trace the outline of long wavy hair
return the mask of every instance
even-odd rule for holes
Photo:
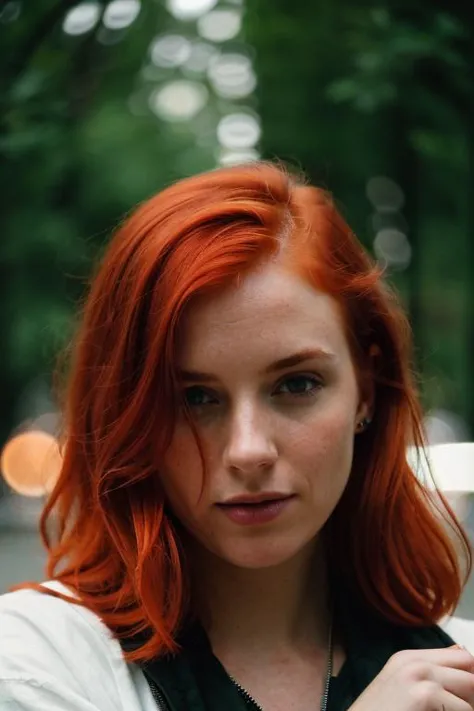
[[[471,556],[468,540],[441,494],[433,498],[406,461],[408,446],[423,447],[422,417],[412,371],[410,327],[395,297],[325,191],[311,186],[279,165],[263,162],[221,169],[182,180],[143,203],[117,230],[93,278],[73,347],[64,405],[63,468],[41,518],[41,533],[49,554],[47,574],[77,592],[80,603],[95,612],[117,637],[141,633],[144,641],[126,656],[129,661],[145,661],[176,648],[176,634],[193,600],[188,580],[185,544],[166,506],[160,479],[160,465],[172,437],[177,410],[177,361],[178,333],[183,314],[196,296],[233,285],[260,262],[276,258],[338,301],[359,379],[370,378],[375,386],[375,417],[369,429],[356,439],[352,470],[347,487],[327,525],[325,538],[333,568],[377,613],[398,624],[416,626],[434,623],[457,604],[465,581],[454,540],[446,532],[445,521],[449,522],[465,554],[466,570],[470,570]]]

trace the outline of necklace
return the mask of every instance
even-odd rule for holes
[[[327,707],[329,694],[329,687],[333,669],[333,616],[331,613],[328,638],[328,653],[326,673],[320,707],[320,711],[327,711]],[[249,707],[257,711],[263,711],[263,709],[255,700],[246,689],[239,684],[230,674],[229,677]]]

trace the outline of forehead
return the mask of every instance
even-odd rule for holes
[[[280,266],[272,264],[262,267],[245,277],[238,286],[229,288],[211,296],[202,297],[190,306],[184,318],[181,333],[181,361],[199,359],[202,368],[212,359],[226,358],[234,360],[242,359],[271,360],[305,348],[320,348],[333,352],[339,359],[350,355],[338,302],[327,294],[312,287],[300,277],[289,272]]]

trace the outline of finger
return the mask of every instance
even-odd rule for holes
[[[447,691],[443,691],[437,700],[436,711],[473,711],[472,705],[462,699],[459,698],[452,694]]]
[[[428,649],[404,650],[395,654],[391,659],[393,668],[403,667],[407,665],[411,665],[417,662],[422,662],[439,666],[459,669],[471,672],[474,672],[474,656],[468,651],[461,647],[456,646],[454,647],[435,649]]]
[[[469,704],[469,709],[474,709],[474,674],[463,670],[439,666],[432,666],[433,674],[432,680],[435,681],[446,691]]]

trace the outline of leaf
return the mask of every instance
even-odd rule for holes
[[[359,86],[356,80],[352,78],[343,78],[333,82],[327,87],[326,92],[327,97],[336,103],[340,103],[352,100],[356,98],[359,90]]]

